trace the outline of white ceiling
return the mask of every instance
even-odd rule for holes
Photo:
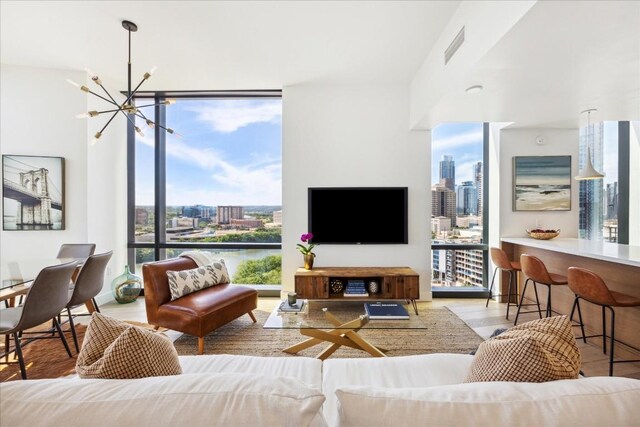
[[[538,1],[487,54],[467,70],[467,77],[432,109],[428,126],[443,121],[465,121],[514,122],[514,127],[575,127],[586,124],[586,116],[579,113],[589,108],[597,108],[598,112],[592,115],[592,121],[611,120],[640,120],[640,1],[619,2],[613,1]],[[464,89],[472,84],[481,84],[485,87],[481,93],[472,95],[465,93]]]
[[[137,23],[139,30],[132,35],[134,75],[140,76],[153,65],[158,66],[157,72],[145,87],[164,90],[279,89],[286,85],[317,83],[358,84],[408,84],[457,6],[459,1],[427,2],[298,2],[124,1],[57,1],[23,2],[3,1],[1,5],[0,50],[2,63],[82,70],[89,67],[112,85],[126,83],[127,33],[120,24],[123,18]]]
[[[156,65],[159,69],[143,89],[176,90],[276,89],[295,84],[409,84],[445,27],[457,11],[459,1],[430,2],[426,1],[310,1],[234,2],[179,1],[52,1],[30,2],[4,1],[0,2],[0,59],[1,63],[79,70],[90,67],[112,88],[121,89],[126,85],[127,34],[120,23],[125,18],[138,24],[140,30],[132,35],[134,77]],[[577,127],[581,109],[599,108],[598,120],[640,120],[640,1],[539,1],[483,58],[471,65],[440,100],[433,100],[433,106],[421,125],[431,127],[442,121],[476,121],[513,122],[520,127]],[[464,93],[465,86],[481,83],[486,89],[475,96]]]

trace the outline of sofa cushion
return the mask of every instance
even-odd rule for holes
[[[170,270],[166,272],[168,279],[169,287],[172,301],[184,296],[215,285],[230,282],[229,275],[224,260],[220,259],[209,264],[189,270],[172,271]]]
[[[339,426],[362,426],[415,425],[417,420],[426,425],[443,426],[528,426],[532,425],[549,426],[583,426],[636,425],[640,414],[640,381],[628,378],[595,377],[577,380],[564,380],[542,383],[530,383],[484,382],[424,388],[396,388],[344,387],[337,390],[339,405]]]
[[[73,380],[65,379],[22,381],[0,384],[0,410],[2,425],[55,426],[209,426],[213,425],[240,426],[320,426],[325,424],[320,412],[324,397],[319,390],[308,387],[296,380],[271,376],[252,374],[225,373],[221,374],[189,374],[167,377],[156,377],[132,380]]]
[[[323,362],[323,385],[322,389],[327,399],[323,408],[323,414],[329,425],[338,425],[338,403],[335,391],[339,388],[349,386],[384,387],[425,387],[441,385],[457,384],[463,382],[474,356],[463,354],[427,354],[384,358],[334,359],[328,359]]]
[[[508,381],[539,382],[578,378],[581,360],[569,319],[565,316],[555,316],[525,323],[514,327],[501,334],[482,343],[477,351],[465,382],[492,381]]]
[[[76,371],[81,378],[100,378],[115,379],[138,378],[154,376],[177,375],[182,372],[177,353],[170,339],[163,334],[128,324],[95,311],[86,330],[84,341],[76,363]]]

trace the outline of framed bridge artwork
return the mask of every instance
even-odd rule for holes
[[[65,230],[64,199],[65,178],[64,157],[13,155],[2,155],[3,201],[3,230]]]

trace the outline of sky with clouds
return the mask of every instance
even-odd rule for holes
[[[442,159],[444,155],[452,155],[455,162],[455,169],[456,185],[464,181],[473,181],[473,165],[482,160],[483,156],[483,123],[479,122],[472,122],[470,123],[443,123],[434,128],[432,132],[432,174],[431,181],[432,185],[439,182],[439,163]]]
[[[282,106],[281,99],[232,99],[180,100],[167,108],[167,125],[180,133],[181,137],[167,134],[166,201],[168,206],[201,205],[281,205],[281,181],[282,169],[281,126]],[[136,205],[153,205],[153,131],[144,129],[145,136],[136,138]]]

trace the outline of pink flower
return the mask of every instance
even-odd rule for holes
[[[314,256],[315,256],[312,251],[313,249],[316,245],[312,243],[309,243],[309,245],[305,246],[301,244],[296,245],[298,250],[302,253],[306,255],[310,254]],[[311,233],[306,233],[301,235],[301,241],[305,243],[308,243],[312,238],[313,240],[313,234]]]

